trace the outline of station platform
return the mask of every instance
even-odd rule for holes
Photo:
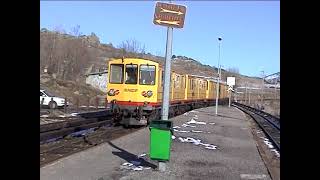
[[[102,144],[93,148],[72,155],[45,166],[40,169],[40,180],[106,180],[112,179],[129,180],[143,179],[147,180],[158,179],[166,179],[170,180],[179,179],[225,179],[229,180],[250,179],[262,179],[267,180],[271,179],[264,163],[260,156],[247,119],[244,113],[233,107],[219,106],[218,112],[218,116],[215,116],[215,106],[194,110],[173,118],[174,133],[172,141],[170,161],[166,163],[166,171],[161,173],[158,169],[158,162],[149,159],[149,128],[145,128],[107,143]]]

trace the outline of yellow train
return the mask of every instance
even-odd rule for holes
[[[150,60],[133,58],[124,58],[122,59],[114,59],[109,61],[108,85],[106,101],[111,104],[111,109],[115,115],[114,119],[116,122],[126,126],[135,125],[147,125],[151,120],[160,118],[162,101],[164,70],[158,63]],[[209,106],[215,104],[216,92],[216,83],[214,80],[204,77],[188,74],[183,74],[172,71],[171,73],[170,94],[170,100],[169,117],[180,114],[192,109]],[[220,86],[219,97],[219,104],[227,102],[227,85],[221,82]]]

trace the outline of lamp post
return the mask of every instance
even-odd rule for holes
[[[262,91],[261,96],[261,104],[263,107],[263,102],[264,88],[264,72],[262,69],[261,73],[262,71],[262,84],[261,93]]]
[[[248,97],[247,92],[247,81],[245,84],[245,104],[247,104],[247,95]]]
[[[218,39],[219,46],[219,50],[218,65],[218,80],[216,88],[216,103],[215,114],[218,115],[218,106],[219,90],[219,86],[221,75],[220,59],[220,47],[222,39],[220,36]]]
[[[250,88],[249,86],[249,90],[248,103],[249,107],[251,103],[250,100],[250,95],[251,93]]]

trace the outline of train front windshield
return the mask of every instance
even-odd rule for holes
[[[123,65],[121,64],[111,64],[110,69],[111,69],[110,72],[110,78],[109,82],[111,83],[120,84],[123,82]]]
[[[156,69],[154,65],[140,65],[140,78],[139,80],[140,84],[145,85],[154,85],[155,83],[155,73]]]
[[[128,64],[130,65],[126,65],[126,79],[125,83],[128,84],[137,84],[137,78],[138,70],[138,66],[134,64]]]

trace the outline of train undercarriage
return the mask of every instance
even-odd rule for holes
[[[135,106],[121,105],[113,101],[110,106],[113,114],[113,120],[115,124],[122,125],[125,127],[136,126],[145,126],[149,124],[152,120],[156,120],[161,119],[161,106],[149,106],[151,105]],[[200,101],[182,102],[180,103],[170,104],[169,111],[169,118],[179,115],[191,110],[215,105],[215,100],[204,100]],[[224,105],[228,103],[228,99],[219,99],[219,105]]]

